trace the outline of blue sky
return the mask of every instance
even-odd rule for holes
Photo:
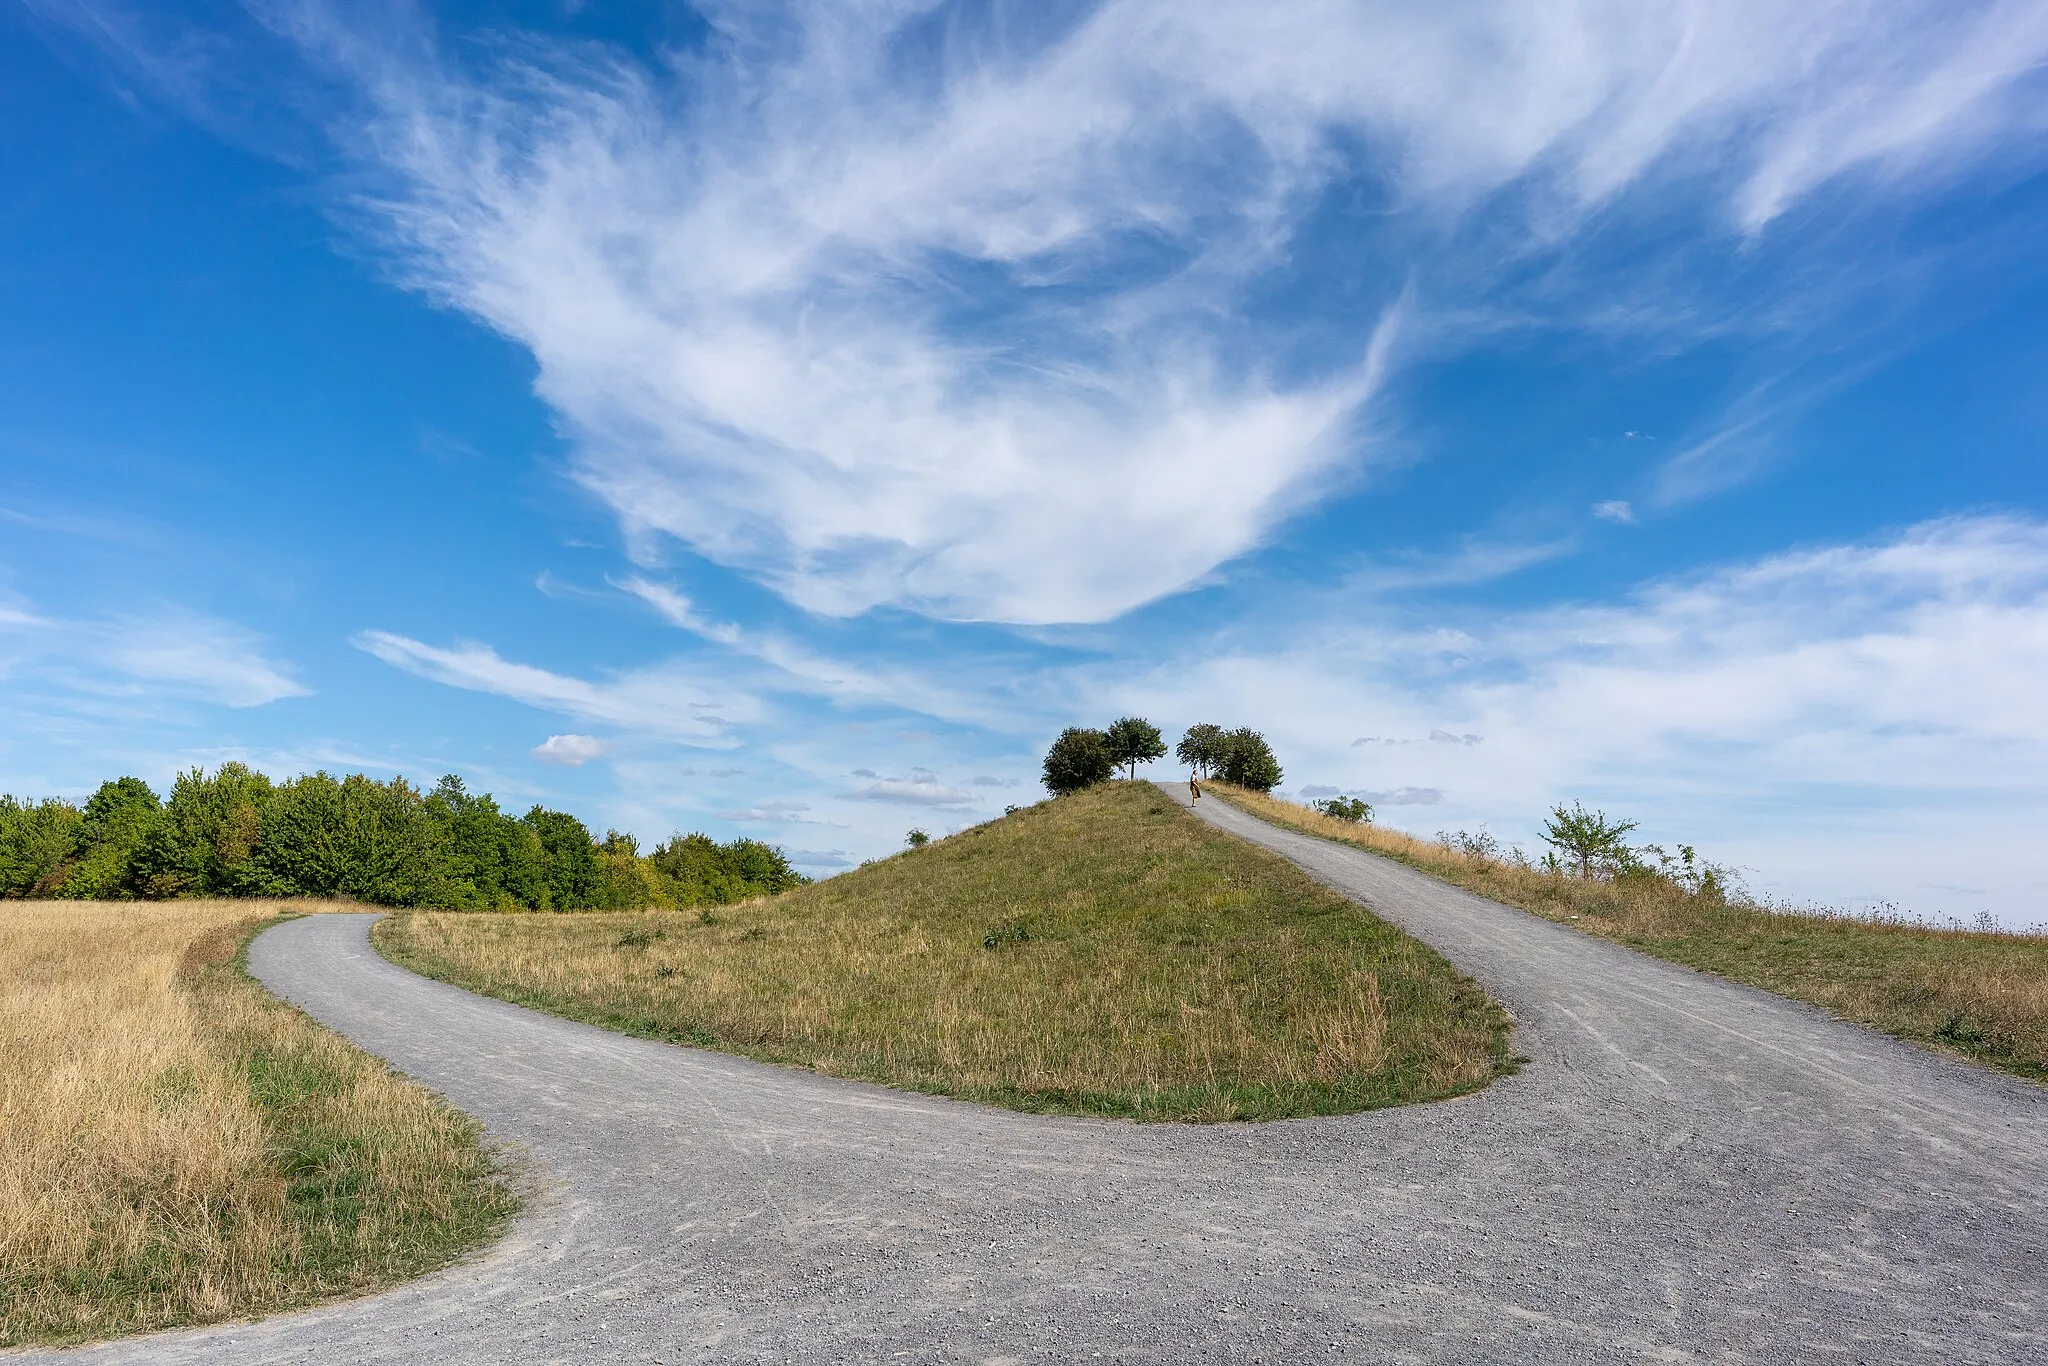
[[[103,777],[244,759],[273,771],[457,772],[516,806],[542,800],[654,840],[680,828],[774,839],[818,874],[1036,798],[1037,756],[1061,726],[1122,715],[1257,726],[1274,740],[1294,794],[1367,793],[1387,823],[1422,832],[1481,825],[1526,845],[1549,804],[1583,798],[1740,867],[1770,895],[2030,923],[2048,918],[2048,519],[2047,3],[1424,5],[646,5],[112,5],[12,0],[0,22],[0,789],[81,796]]]

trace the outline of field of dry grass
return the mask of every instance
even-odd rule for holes
[[[473,1123],[259,989],[235,963],[247,934],[287,912],[279,903],[192,901],[160,903],[0,903],[0,1277],[0,1345],[73,1342],[266,1313],[378,1287],[440,1265],[492,1234],[512,1212],[516,1199],[479,1146]]]
[[[1938,929],[1764,906],[1743,899],[1693,895],[1666,879],[1645,877],[1615,882],[1554,875],[1510,860],[1475,857],[1397,831],[1339,821],[1294,803],[1213,783],[1208,790],[1271,822],[1372,850],[1497,901],[1630,945],[1644,952],[1807,1002],[1915,1043],[1957,1053],[2034,1080],[2048,1080],[2048,936]]]
[[[1509,1065],[1505,1014],[1434,952],[1311,881],[1280,859],[1197,823],[1148,784],[1114,783],[1041,805],[777,898],[700,912],[559,915],[413,913],[380,921],[374,941],[396,961],[473,990],[621,1029],[848,1077],[1032,1110],[1162,1119],[1223,1120],[1352,1111],[1469,1092]]]

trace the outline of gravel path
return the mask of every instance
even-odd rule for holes
[[[529,1154],[548,1189],[511,1237],[479,1260],[373,1299],[242,1325],[159,1336],[50,1358],[114,1362],[862,1361],[2047,1362],[2048,1092],[1922,1053],[1784,1001],[1665,964],[1466,894],[1363,852],[1277,830],[1211,800],[1200,815],[1283,854],[1443,950],[1513,1010],[1529,1068],[1468,1099],[1337,1119],[1202,1128],[1045,1119],[891,1092],[606,1033],[469,995],[391,967],[366,945],[367,915],[324,915],[284,924],[255,941],[251,967],[272,989],[433,1088]]]

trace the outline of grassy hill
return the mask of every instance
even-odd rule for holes
[[[1216,782],[1209,790],[1262,819],[1373,851],[1495,900],[1662,958],[1809,1003],[1916,1044],[1959,1055],[2033,1080],[2048,1082],[2048,936],[1989,929],[1971,932],[1774,906],[1712,890],[1692,891],[1666,877],[1642,876],[1613,880],[1566,877],[1498,856],[1467,853],[1382,827],[1338,821],[1299,805]]]
[[[1434,952],[1265,852],[1200,824],[1146,783],[1112,783],[1030,808],[805,889],[710,912],[550,915],[415,912],[382,921],[375,942],[397,962],[467,988],[593,1023],[852,1078],[1030,1110],[1162,1120],[1260,1119],[1353,1111],[1467,1093],[1511,1066],[1506,1014]]]

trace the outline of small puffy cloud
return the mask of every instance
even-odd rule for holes
[[[885,778],[843,795],[852,800],[944,808],[972,806],[977,799],[972,792],[947,786],[941,783],[929,772],[917,771],[907,778]]]
[[[1431,805],[1440,803],[1446,794],[1438,788],[1411,786],[1381,791],[1368,790],[1356,793],[1373,806]]]
[[[971,786],[978,787],[1006,788],[1021,786],[1021,780],[1014,778],[1006,778],[984,775],[975,777],[971,781]]]
[[[742,775],[746,770],[735,767],[728,767],[708,770],[706,776],[717,778],[723,778]]]
[[[1592,507],[1593,515],[1602,519],[1624,524],[1634,524],[1637,520],[1631,505],[1628,501],[1616,499],[1597,502]]]
[[[875,771],[864,768],[852,770],[851,776],[857,778],[874,779],[879,776]]]
[[[1433,743],[1473,746],[1483,743],[1483,737],[1474,733],[1462,733],[1456,734],[1440,729],[1431,729],[1428,738]]]
[[[1311,785],[1300,788],[1300,795],[1305,798],[1316,799],[1332,797],[1340,794],[1341,789],[1324,785]]]
[[[835,849],[824,851],[797,849],[785,849],[784,853],[792,865],[801,868],[842,869],[854,866],[854,862],[845,851]]]
[[[740,823],[781,824],[826,824],[803,815],[810,809],[808,804],[800,801],[771,800],[748,808],[725,809],[714,812],[719,818]]]
[[[573,767],[582,765],[607,753],[611,747],[609,742],[587,735],[568,733],[552,735],[531,751],[535,757],[545,762]]]

